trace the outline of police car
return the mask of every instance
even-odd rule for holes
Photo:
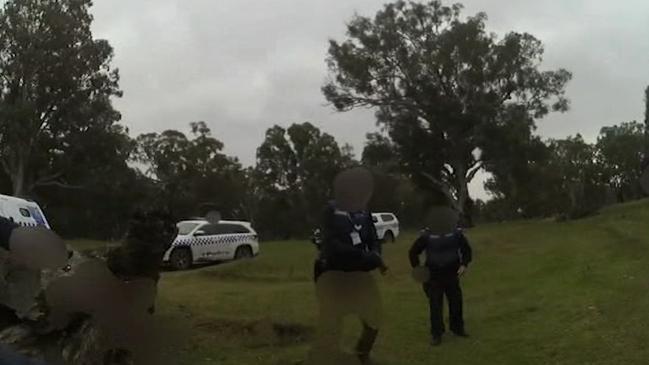
[[[37,203],[33,201],[5,195],[0,195],[0,216],[10,220],[21,226],[42,226],[51,229],[49,224],[43,212]]]
[[[395,240],[399,235],[400,232],[399,227],[399,222],[397,218],[394,214],[390,213],[374,213],[372,214],[377,233],[378,238],[387,242],[395,242]]]
[[[171,247],[165,254],[163,260],[177,270],[188,269],[193,263],[204,262],[223,261],[227,260],[251,258],[259,254],[258,236],[249,222],[221,220],[217,223],[211,223],[204,219],[182,221],[177,224],[178,234]]]

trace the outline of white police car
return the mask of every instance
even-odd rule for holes
[[[5,195],[0,195],[0,216],[10,220],[21,226],[31,227],[42,226],[50,229],[50,226],[42,211],[37,203],[33,201]]]
[[[176,270],[188,269],[193,263],[250,258],[256,256],[259,252],[258,236],[249,222],[221,220],[214,224],[202,219],[181,221],[177,224],[178,234],[171,247],[165,254],[163,260],[168,263]]]
[[[399,221],[395,215],[391,213],[373,213],[372,215],[378,238],[387,242],[395,242],[395,239],[399,236],[400,232],[399,227]]]

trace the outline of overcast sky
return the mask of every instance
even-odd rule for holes
[[[108,39],[115,49],[114,65],[120,68],[124,97],[115,103],[132,134],[170,129],[186,130],[190,121],[206,121],[216,137],[225,143],[225,153],[238,157],[246,166],[254,163],[256,151],[268,127],[309,121],[336,137],[339,142],[353,144],[357,157],[361,153],[366,133],[377,130],[371,110],[337,114],[327,104],[319,89],[326,77],[325,58],[328,38],[343,39],[346,23],[354,13],[371,16],[385,3],[380,0],[94,0],[95,37]],[[483,10],[489,15],[488,29],[501,35],[510,30],[530,32],[543,41],[546,50],[544,68],[564,67],[573,72],[574,77],[567,90],[572,106],[568,113],[551,115],[538,122],[538,132],[545,137],[562,137],[580,132],[587,140],[594,141],[601,126],[632,120],[641,120],[643,116],[643,89],[649,82],[649,3],[645,0],[545,0],[464,0],[465,16]],[[471,188],[475,196],[485,196],[477,180]]]

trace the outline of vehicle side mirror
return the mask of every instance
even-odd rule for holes
[[[376,223],[378,222],[378,218],[373,216],[372,219],[373,222]]]
[[[206,234],[206,232],[202,230],[200,230],[196,231],[193,235],[194,236],[205,236]]]

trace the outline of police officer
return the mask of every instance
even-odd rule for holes
[[[465,330],[463,315],[463,301],[459,278],[463,275],[472,259],[472,250],[466,238],[461,230],[457,229],[458,215],[453,209],[446,207],[433,207],[428,216],[428,227],[413,244],[409,252],[409,258],[415,278],[423,283],[423,288],[429,302],[430,318],[430,327],[432,338],[432,345],[436,346],[441,344],[441,337],[444,332],[443,311],[443,297],[446,296],[449,308],[450,328],[455,335],[462,337],[469,337]],[[419,267],[419,255],[425,253],[425,267]]]
[[[355,168],[339,173],[334,182],[335,199],[326,206],[322,227],[322,239],[319,257],[315,264],[314,275],[320,313],[319,335],[315,345],[315,355],[321,363],[347,363],[339,358],[339,345],[343,317],[351,313],[359,318],[363,326],[363,332],[356,346],[356,357],[364,364],[369,363],[369,355],[378,334],[381,318],[382,305],[377,285],[371,272],[378,269],[384,275],[388,270],[382,259],[380,245],[372,217],[366,206],[371,196],[373,185],[371,173],[364,168]]]
[[[319,249],[319,255],[316,261],[316,267],[314,271],[314,278],[316,282],[319,276],[325,272],[333,270],[347,272],[367,272],[377,269],[385,269],[381,254],[381,244],[378,238],[371,213],[366,210],[362,210],[351,212],[340,210],[335,201],[330,201],[325,211],[324,218],[325,225],[323,231],[319,231],[314,234],[313,241]]]

